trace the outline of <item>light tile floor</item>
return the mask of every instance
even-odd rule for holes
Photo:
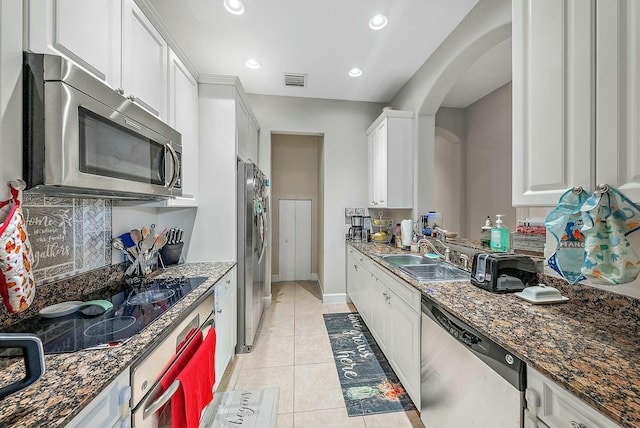
[[[252,353],[236,355],[220,382],[218,392],[242,389],[255,389],[269,387],[279,387],[278,428],[331,427],[392,428],[423,427],[417,412],[399,412],[359,417],[348,417],[346,410],[329,340],[322,314],[356,311],[350,304],[323,305],[318,283],[311,281],[276,282],[272,286],[272,305],[265,310],[254,348]]]

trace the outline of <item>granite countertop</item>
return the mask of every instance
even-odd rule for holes
[[[190,263],[168,268],[157,277],[188,276],[192,277],[205,276],[209,278],[191,292],[141,332],[122,346],[108,349],[80,351],[72,353],[45,356],[45,375],[33,385],[0,401],[0,427],[50,427],[66,425],[110,383],[144,353],[153,347],[154,341],[167,327],[179,321],[188,308],[196,305],[202,296],[210,293],[215,283],[221,278],[234,266],[236,262],[203,262]],[[0,371],[0,386],[24,377],[22,360],[18,360]]]
[[[465,282],[422,283],[413,279],[396,267],[382,260],[378,255],[404,252],[388,245],[350,243],[350,245],[419,290],[446,309],[519,357],[531,366],[623,427],[640,427],[640,304],[637,300],[585,286],[572,286],[545,276],[544,282],[557,288],[571,300],[567,303],[558,305],[532,305],[511,294],[494,294]]]

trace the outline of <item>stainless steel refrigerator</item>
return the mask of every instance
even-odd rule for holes
[[[237,199],[238,229],[238,272],[237,278],[238,290],[238,338],[236,348],[236,353],[248,353],[252,350],[264,308],[265,287],[265,256],[267,243],[268,207],[266,201],[266,181],[264,175],[255,164],[238,161],[237,180],[238,195]]]

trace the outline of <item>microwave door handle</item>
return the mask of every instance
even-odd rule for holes
[[[173,188],[178,179],[180,170],[180,162],[179,158],[177,154],[169,142],[166,146],[173,160],[173,171],[172,178],[167,186],[169,189]]]
[[[169,401],[176,392],[180,386],[180,381],[176,379],[167,389],[164,393],[163,393],[152,403],[143,410],[143,419],[145,419],[156,412]]]

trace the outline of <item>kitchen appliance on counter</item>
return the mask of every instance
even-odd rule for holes
[[[238,240],[237,251],[238,271],[237,275],[238,295],[238,335],[236,349],[236,353],[246,353],[251,352],[261,317],[264,310],[266,263],[265,253],[267,246],[268,205],[265,176],[255,164],[238,161],[237,176],[237,211],[238,219],[237,226]]]
[[[147,200],[164,199],[181,195],[181,135],[176,131],[135,103],[135,98],[122,96],[70,61],[58,56],[25,52],[23,71],[24,100],[23,167],[27,191],[62,194],[69,197],[92,197]]]
[[[523,427],[524,418],[526,379],[526,366],[524,362],[426,297],[422,295],[421,372],[421,419],[426,427],[479,427],[506,428]]]
[[[476,253],[473,258],[471,279],[471,283],[474,285],[494,293],[518,292],[529,286],[534,286],[539,283],[535,264],[530,257],[523,255],[489,253]]]
[[[33,333],[42,340],[44,354],[55,354],[73,352],[86,349],[106,348],[121,345],[140,332],[192,290],[198,287],[206,278],[202,277],[185,278],[175,278],[157,279],[142,281],[133,289],[123,284],[122,289],[109,298],[114,307],[102,315],[87,317],[78,312],[58,318],[44,318],[37,316],[24,320],[3,329],[3,333]],[[11,349],[0,350],[0,357],[20,355]]]

